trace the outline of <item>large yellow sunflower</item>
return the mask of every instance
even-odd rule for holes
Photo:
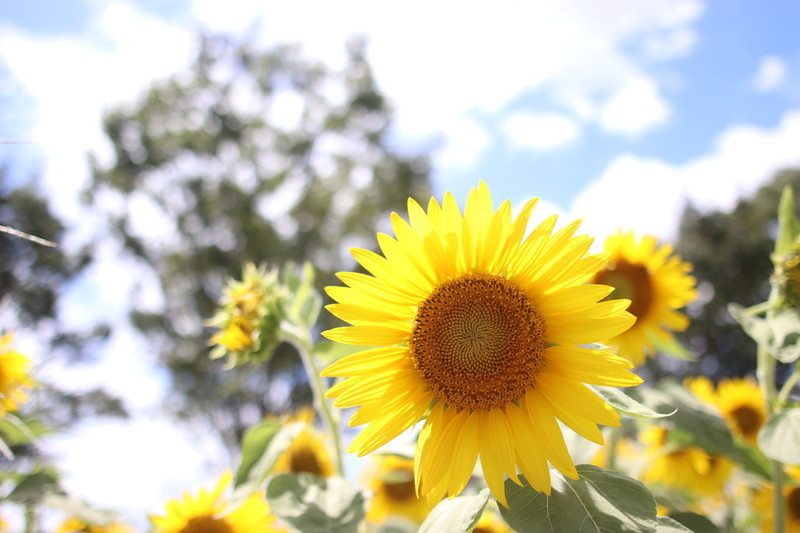
[[[723,380],[714,388],[713,384],[707,377],[699,376],[685,380],[685,385],[700,399],[717,408],[727,423],[733,433],[740,436],[753,446],[757,445],[757,437],[760,429],[766,421],[767,416],[765,399],[762,390],[753,378],[735,378]]]
[[[689,275],[693,266],[673,253],[672,247],[666,244],[659,246],[655,237],[645,236],[638,241],[632,232],[625,233],[619,232],[606,238],[604,248],[612,255],[606,267],[594,276],[594,283],[609,285],[615,287],[612,297],[629,299],[632,303],[627,310],[637,318],[636,322],[629,330],[605,341],[638,366],[643,363],[646,357],[653,354],[655,343],[672,341],[672,332],[685,330],[690,320],[678,310],[696,298],[695,278]]]
[[[0,337],[0,415],[10,411],[14,411],[18,409],[19,404],[29,400],[25,389],[32,387],[33,383],[29,375],[30,367],[30,361],[27,356],[10,349],[10,345],[13,340],[13,334],[8,333]]]
[[[271,514],[269,506],[260,493],[253,493],[243,504],[229,512],[227,508],[228,504],[222,497],[222,493],[229,485],[232,479],[232,472],[226,471],[212,492],[201,489],[197,495],[184,493],[182,500],[173,500],[167,503],[165,516],[150,516],[150,520],[155,527],[155,533],[251,533],[256,531],[267,533],[286,531],[275,527],[275,517]]]
[[[337,407],[359,406],[349,425],[367,424],[349,448],[361,456],[373,452],[422,419],[427,418],[418,439],[415,460],[417,490],[433,502],[462,492],[479,457],[485,478],[494,496],[505,505],[504,476],[519,482],[518,468],[537,491],[550,491],[549,463],[573,479],[578,475],[563,439],[558,419],[588,439],[602,444],[604,438],[596,424],[619,425],[619,414],[584,384],[631,386],[641,382],[626,359],[584,345],[619,335],[632,325],[635,318],[625,311],[627,300],[601,301],[614,289],[587,283],[606,262],[607,255],[586,255],[593,239],[575,235],[579,220],[555,232],[556,217],[548,218],[527,234],[528,221],[537,199],[528,202],[513,221],[508,200],[495,211],[485,183],[470,191],[463,216],[453,196],[447,193],[442,204],[431,198],[427,212],[411,199],[408,204],[410,224],[395,213],[390,217],[395,236],[377,234],[383,256],[363,249],[351,249],[353,256],[371,275],[356,273],[337,274],[347,287],[328,287],[328,294],[338,303],[328,306],[329,312],[353,325],[328,330],[323,334],[331,340],[373,348],[346,357],[330,365],[322,375],[349,377],[328,390]]]
[[[414,479],[414,460],[394,455],[382,455],[375,458],[375,466],[369,474],[369,486],[373,493],[366,516],[367,520],[382,525],[390,516],[402,516],[419,525],[425,518],[433,507],[425,498],[419,498],[416,493]]]

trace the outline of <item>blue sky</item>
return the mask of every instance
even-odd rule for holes
[[[288,41],[302,41],[308,55],[336,65],[342,62],[346,37],[355,32],[369,36],[369,56],[377,80],[397,109],[393,141],[403,150],[432,148],[435,193],[452,190],[461,201],[480,178],[488,183],[497,202],[508,197],[517,205],[534,195],[542,197],[542,210],[584,219],[584,229],[598,237],[621,226],[671,239],[686,200],[705,208],[730,208],[740,196],[749,194],[781,167],[800,164],[800,2],[789,0],[599,0],[535,1],[498,0],[492,3],[410,0],[400,3],[361,0],[284,2],[239,0],[51,1],[6,2],[0,12],[0,139],[28,138],[34,145],[0,144],[0,157],[18,179],[38,173],[58,212],[69,220],[72,232],[63,246],[70,246],[91,234],[94,219],[79,204],[77,194],[88,178],[86,152],[107,160],[110,151],[99,129],[102,109],[134,100],[153,80],[181,70],[189,63],[197,28],[253,35],[265,46]],[[60,459],[72,490],[97,503],[142,516],[165,496],[202,478],[217,443],[194,446],[168,423],[158,426],[164,449],[172,454],[173,477],[154,491],[152,472],[142,468],[118,472],[126,487],[94,493],[115,463],[89,473],[98,456],[88,443],[134,453],[151,444],[155,421],[110,427],[108,421],[86,426],[49,444]],[[158,408],[158,387],[150,377],[154,371],[140,355],[146,348],[121,327],[99,368],[43,368],[53,376],[65,376],[76,389],[103,384],[122,395],[132,410],[148,417]],[[133,277],[116,260],[116,249],[103,249],[91,274],[97,298],[93,307],[75,296],[63,305],[64,320],[89,324],[99,312],[123,317],[125,291],[119,280]],[[142,232],[157,231],[142,212]],[[31,339],[27,349],[35,354],[38,348]]]

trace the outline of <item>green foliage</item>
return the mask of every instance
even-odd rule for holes
[[[696,533],[719,533],[720,529],[706,517],[696,513],[688,512],[680,512],[676,513],[671,513],[668,518],[684,526],[687,529],[678,529],[674,531],[690,531]],[[661,532],[660,523],[658,532]],[[658,518],[661,520],[662,516]]]
[[[468,533],[472,531],[483,513],[489,498],[489,490],[485,489],[476,495],[459,497],[444,500],[434,507],[419,528],[418,533]]]
[[[686,532],[691,533],[699,533],[695,530],[689,529],[683,524],[669,517],[658,516],[657,519],[657,526],[656,533],[682,533]]]
[[[546,532],[558,533],[568,531],[579,533],[599,532],[640,533],[655,532],[657,527],[655,498],[641,482],[616,472],[589,465],[578,465],[577,469],[580,477],[576,480],[570,479],[555,471],[551,471],[553,484],[550,496],[533,490],[526,482],[522,487],[507,479],[505,485],[509,508],[500,507],[501,516],[519,533]]]
[[[756,365],[755,346],[727,311],[729,302],[747,307],[766,301],[771,291],[770,278],[773,268],[771,260],[777,229],[776,210],[785,186],[800,187],[800,169],[788,169],[781,172],[753,195],[743,199],[729,212],[719,211],[702,212],[690,204],[683,212],[675,250],[694,266],[693,272],[700,284],[701,298],[689,308],[691,322],[687,330],[677,336],[687,348],[697,355],[699,363],[684,366],[682,372],[712,375],[717,379],[745,375],[754,371]],[[652,364],[657,378],[666,373]],[[782,217],[787,217],[785,206]]]
[[[297,531],[305,533],[355,533],[364,516],[364,495],[349,482],[341,478],[334,477],[325,479],[309,474],[280,474],[271,479],[267,487],[266,495],[271,508],[278,517]]]
[[[348,49],[348,62],[336,72],[304,57],[299,48],[287,45],[265,50],[217,36],[205,36],[200,40],[198,54],[191,69],[155,85],[135,103],[109,111],[103,125],[115,155],[108,167],[94,163],[92,184],[85,194],[90,207],[108,217],[110,237],[159,287],[164,304],[154,309],[131,297],[131,318],[169,369],[174,393],[169,405],[184,416],[203,414],[234,449],[246,427],[266,414],[281,412],[309,401],[310,394],[294,349],[282,344],[262,371],[234,369],[226,372],[220,362],[208,360],[206,342],[210,335],[202,323],[213,315],[226,278],[239,275],[244,262],[273,265],[311,261],[317,270],[316,291],[336,281],[332,273],[354,266],[346,250],[350,246],[370,247],[390,212],[403,209],[408,197],[429,195],[427,158],[394,152],[387,139],[393,112],[372,78],[363,43],[353,40]],[[317,296],[298,299],[296,313],[311,326],[319,309]],[[292,390],[281,396],[267,394],[279,376]],[[158,233],[140,230],[149,222],[159,225]],[[334,325],[331,317],[325,316],[317,328]]]
[[[664,409],[664,412],[658,412],[644,405],[621,390],[616,388],[601,386],[593,386],[592,388],[605,400],[618,411],[629,416],[640,418],[662,418],[672,416],[677,410],[673,408],[670,412],[668,407]]]
[[[731,303],[729,307],[730,312],[741,325],[743,329],[750,337],[767,350],[769,354],[784,363],[791,363],[800,358],[800,312],[794,308],[783,309],[768,313],[765,318],[760,318]]]
[[[263,422],[247,430],[244,435],[241,447],[241,461],[234,480],[234,486],[238,487],[244,484],[254,488],[265,481],[282,453],[288,448],[292,441],[299,433],[302,428],[302,423],[281,424],[277,422]]]
[[[779,412],[765,424],[759,432],[758,441],[759,446],[766,456],[774,460],[787,464],[800,465],[800,406]]]

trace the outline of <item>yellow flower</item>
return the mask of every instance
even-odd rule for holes
[[[433,507],[423,498],[418,498],[415,488],[414,477],[414,460],[394,455],[382,455],[375,458],[374,466],[369,475],[369,487],[374,492],[366,515],[368,521],[378,524],[383,524],[390,516],[402,516],[419,525],[425,518]]]
[[[674,448],[667,442],[669,430],[659,426],[652,426],[642,433],[641,439],[648,447],[648,454],[651,460],[642,477],[644,482],[656,482],[704,496],[715,496],[720,494],[731,475],[734,464],[724,456],[712,455],[697,446]]]
[[[715,390],[709,378],[701,376],[685,380],[685,385],[699,398],[709,404],[716,407],[727,422],[732,432],[742,437],[750,444],[756,446],[758,433],[765,422],[767,417],[764,393],[753,378],[734,378],[720,381]]]
[[[494,512],[488,509],[483,512],[481,517],[473,530],[473,533],[513,533],[513,530]]]
[[[30,360],[24,355],[10,349],[10,345],[13,340],[13,335],[9,333],[0,337],[0,416],[9,411],[16,411],[20,403],[28,402],[28,397],[25,389],[33,386],[33,382],[29,376]]]
[[[604,438],[596,424],[619,425],[619,414],[584,384],[631,386],[642,380],[628,371],[630,362],[607,351],[581,346],[623,333],[635,319],[625,311],[629,301],[601,301],[613,288],[585,283],[606,263],[605,255],[586,255],[593,239],[575,235],[579,221],[553,232],[556,217],[550,217],[527,235],[528,220],[537,199],[528,202],[514,221],[508,200],[494,212],[489,191],[483,182],[470,192],[463,217],[452,195],[446,194],[442,206],[432,198],[426,211],[409,199],[410,224],[394,213],[390,219],[396,238],[377,234],[383,256],[363,249],[351,249],[353,256],[372,276],[353,272],[337,274],[348,287],[328,287],[328,294],[339,303],[328,306],[329,312],[353,325],[325,331],[326,338],[343,343],[375,347],[343,358],[329,366],[322,375],[349,377],[327,391],[338,407],[361,406],[350,419],[350,426],[367,424],[349,448],[360,456],[373,452],[425,417],[418,440],[415,461],[417,491],[436,503],[446,494],[454,498],[466,485],[479,457],[487,484],[498,501],[505,505],[504,476],[518,482],[517,467],[537,491],[550,491],[549,462],[567,476],[577,479],[577,472],[563,439],[558,419],[588,439],[601,444]]]
[[[253,493],[245,502],[235,509],[228,511],[228,504],[222,497],[222,493],[232,481],[231,471],[226,471],[212,492],[202,489],[195,496],[185,492],[181,500],[172,500],[166,504],[166,514],[162,516],[151,515],[150,519],[155,527],[155,533],[243,533],[262,532],[266,533],[279,532],[284,530],[274,527],[275,517],[271,515],[269,507],[261,494]]]
[[[654,354],[654,341],[668,342],[673,339],[672,332],[685,330],[689,322],[685,315],[677,311],[696,297],[696,280],[688,274],[692,268],[691,264],[682,261],[680,256],[674,255],[672,247],[668,245],[658,246],[656,237],[646,236],[637,241],[632,233],[619,233],[608,236],[605,242],[605,250],[611,254],[609,264],[595,276],[593,282],[615,287],[612,297],[631,299],[631,305],[627,310],[636,317],[636,324],[625,332],[605,341],[638,366],[645,361],[646,356]]]
[[[783,484],[784,505],[784,528],[787,533],[800,533],[800,467],[790,466],[785,469],[790,478]],[[765,484],[763,489],[756,491],[753,501],[753,508],[761,520],[760,524],[762,533],[772,533],[774,529],[773,494],[773,485]]]
[[[313,425],[316,415],[314,409],[310,407],[302,407],[290,414],[279,417],[270,418],[282,424],[297,422],[303,424],[302,429],[278,459],[273,469],[273,473],[310,473],[325,478],[333,476],[336,472],[328,445],[324,436]]]
[[[55,533],[133,533],[133,530],[126,525],[116,522],[111,522],[105,525],[87,523],[80,519],[73,517],[64,521]]]

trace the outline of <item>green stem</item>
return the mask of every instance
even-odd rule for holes
[[[776,413],[776,408],[778,396],[775,384],[775,376],[776,362],[763,345],[758,346],[757,375],[765,397],[767,412],[767,420],[771,419]],[[773,486],[773,501],[774,533],[784,533],[784,527],[783,464],[771,459],[771,474]]]
[[[620,439],[621,429],[621,425],[616,427],[611,427],[608,444],[606,442],[606,468],[609,470],[616,470],[616,459],[618,443]]]
[[[26,503],[24,508],[25,526],[25,533],[35,533],[39,531],[38,517],[34,505],[30,503]]]
[[[788,399],[790,393],[800,380],[800,373],[796,370],[786,381],[778,394],[777,399],[777,403],[782,406]]]
[[[315,403],[332,436],[336,460],[336,464],[339,475],[344,476],[343,457],[338,416],[334,412],[325,397],[325,387],[312,355],[313,345],[309,335],[299,331],[292,325],[284,324],[283,329],[292,331],[291,339],[297,348],[307,373]]]

